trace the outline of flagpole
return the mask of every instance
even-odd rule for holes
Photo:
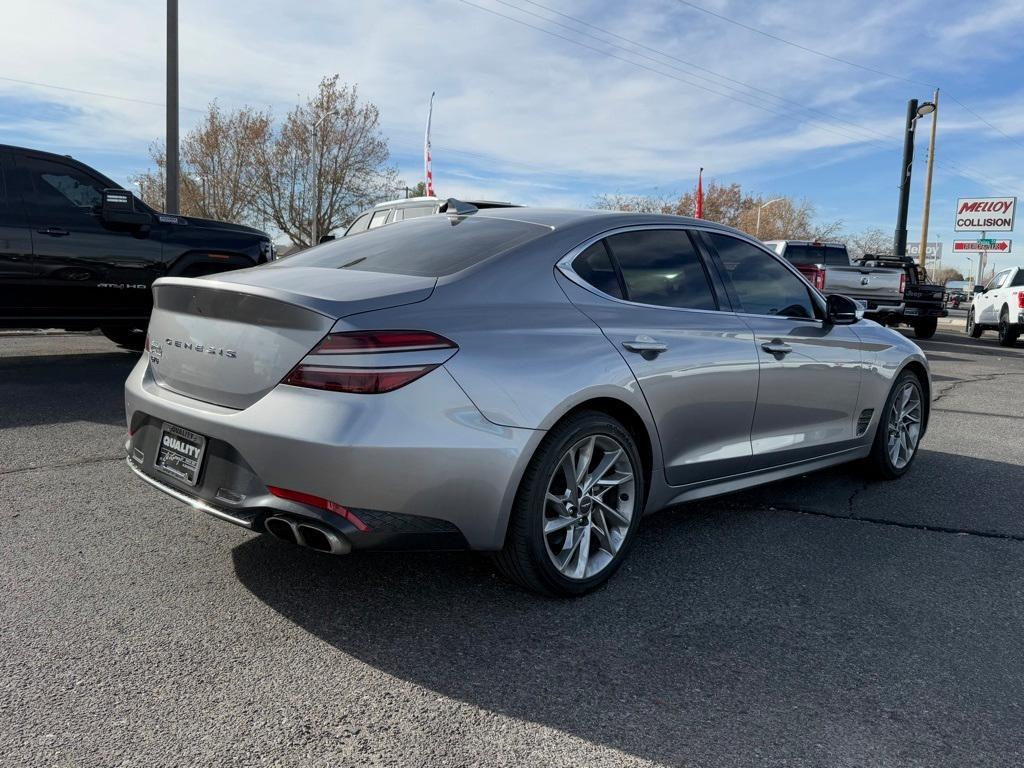
[[[424,139],[424,184],[427,197],[435,197],[433,182],[431,147],[431,128],[433,103],[435,92],[432,92],[430,99]]]

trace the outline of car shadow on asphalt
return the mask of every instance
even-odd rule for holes
[[[494,575],[485,557],[471,554],[357,554],[337,559],[301,550],[261,535],[233,549],[234,568],[242,584],[269,607],[331,646],[387,674],[491,712],[540,724],[641,757],[670,764],[758,765],[757,749],[803,764],[914,762],[955,765],[1013,752],[1024,682],[1000,670],[1011,669],[1024,622],[1013,575],[1024,563],[1018,543],[768,510],[777,490],[762,488],[759,508],[714,501],[688,505],[647,518],[629,560],[606,588],[574,602],[540,598],[508,585]],[[317,680],[316,685],[345,685],[343,680]]]
[[[83,421],[112,425],[124,423],[124,382],[139,357],[139,353],[124,351],[98,353],[0,357],[0,428],[33,426]]]

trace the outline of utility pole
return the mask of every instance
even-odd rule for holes
[[[178,0],[167,0],[167,50],[166,73],[166,159],[165,212],[171,214],[179,214],[179,109],[178,98],[179,94],[178,81]]]
[[[933,102],[934,108],[931,119],[929,149],[928,153],[925,192],[923,211],[920,262],[922,269],[926,269],[926,254],[927,250],[931,195],[933,172],[934,167],[939,96],[939,89],[934,90]]]
[[[894,253],[896,257],[906,256],[907,232],[907,226],[910,186],[914,147],[914,138],[918,108],[918,99],[911,99],[908,103],[905,132],[905,137],[900,182],[900,192],[897,223],[894,239]]]

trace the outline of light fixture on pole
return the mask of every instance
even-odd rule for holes
[[[757,212],[757,217],[756,226],[755,237],[759,238],[760,227],[761,219],[761,213],[763,209],[769,206],[774,203],[784,200],[785,199],[780,197],[769,201],[759,206]]]
[[[919,118],[931,113],[936,109],[934,102],[926,102],[919,105],[918,99],[910,99],[908,103],[904,140],[904,146],[900,182],[900,193],[897,223],[894,239],[894,256],[901,257],[906,256],[907,234],[907,221],[915,135],[916,123]]]
[[[311,130],[311,134],[314,156],[315,154],[314,187],[313,193],[314,199],[314,212],[311,225],[311,239],[310,246],[314,246],[318,244],[318,221],[320,213],[320,154],[317,145],[317,130],[322,123],[329,117],[339,116],[340,112],[336,109],[333,109],[320,117],[314,124]]]

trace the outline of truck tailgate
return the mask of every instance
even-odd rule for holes
[[[899,270],[880,268],[831,266],[826,268],[825,293],[840,293],[855,298],[884,303],[899,303],[903,297],[900,289],[903,277],[903,272]]]

